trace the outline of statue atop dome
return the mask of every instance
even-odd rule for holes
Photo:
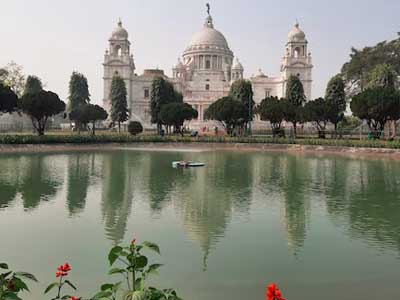
[[[207,13],[210,17],[210,4],[208,3],[206,5],[207,9]]]

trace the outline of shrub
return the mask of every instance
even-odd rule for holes
[[[128,132],[132,135],[134,136],[143,132],[143,127],[140,122],[134,121],[130,121],[128,125]]]

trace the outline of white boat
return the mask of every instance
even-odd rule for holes
[[[204,167],[205,165],[204,163],[196,162],[177,161],[175,161],[173,162],[172,163],[172,167],[175,168],[181,168],[198,167]]]

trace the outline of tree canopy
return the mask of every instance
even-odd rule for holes
[[[72,111],[70,112],[69,117],[70,119],[75,121],[79,124],[87,124],[92,123],[92,134],[95,135],[95,123],[98,121],[103,121],[107,119],[108,117],[108,113],[101,107],[97,105],[89,104],[85,104],[78,107]],[[80,127],[77,128],[80,129]]]
[[[44,90],[34,94],[27,94],[22,97],[21,102],[21,107],[22,111],[30,117],[34,128],[40,136],[44,134],[48,119],[53,116],[59,114],[65,110],[65,103],[59,99],[58,95],[50,91],[44,91]]]
[[[243,103],[228,96],[220,99],[210,105],[205,112],[204,117],[207,120],[215,120],[220,122],[225,128],[227,133],[231,135],[237,126],[243,126],[246,116],[246,111],[245,107]]]
[[[160,113],[162,106],[170,103],[179,102],[183,102],[183,96],[179,92],[175,91],[173,84],[167,81],[162,77],[155,77],[152,83],[151,88],[150,102],[151,118],[151,123],[156,124],[159,130],[161,129],[162,122],[160,118]]]
[[[329,108],[325,99],[323,98],[319,98],[312,101],[306,103],[303,109],[303,121],[310,122],[317,128],[319,138],[324,138],[326,137],[325,133],[326,129],[329,119]]]
[[[393,67],[387,64],[380,64],[378,65],[377,65],[372,69],[368,75],[368,82],[367,87],[371,88],[378,87],[391,88],[395,88],[397,85],[397,75],[394,70]]]
[[[75,109],[81,105],[88,104],[90,101],[90,96],[87,78],[82,74],[77,72],[73,72],[70,79],[69,86],[69,96],[68,98],[69,102],[68,106],[68,110],[71,111]]]
[[[17,95],[13,92],[9,86],[7,86],[0,82],[0,112],[3,113],[10,113],[14,111],[17,107],[18,101],[18,99]]]
[[[328,83],[326,90],[325,99],[326,105],[328,109],[327,112],[328,120],[334,125],[335,129],[335,133],[336,135],[337,127],[338,123],[343,119],[346,108],[346,103],[345,84],[340,74],[333,77]]]
[[[174,102],[172,103],[166,104],[162,106],[160,111],[159,118],[164,125],[170,126],[174,126],[177,131],[183,135],[183,133],[181,129],[185,121],[189,121],[198,117],[198,112],[190,105],[186,103],[178,102]]]
[[[110,96],[111,102],[111,121],[118,124],[119,131],[120,133],[121,123],[127,121],[129,118],[129,114],[127,100],[127,91],[125,82],[122,77],[118,75],[114,75],[112,79]]]
[[[288,79],[286,86],[286,97],[285,120],[293,124],[294,136],[296,136],[297,132],[297,125],[301,120],[302,116],[301,115],[301,108],[304,103],[306,99],[304,92],[304,87],[298,76],[291,75]]]
[[[13,61],[12,61],[0,70],[0,80],[4,85],[9,86],[14,93],[19,97],[23,96],[23,92],[25,87],[25,76],[23,73],[23,67],[17,64]]]
[[[242,79],[236,81],[232,83],[230,90],[229,96],[233,99],[241,102],[244,104],[246,111],[246,116],[245,121],[246,123],[252,120],[253,120],[253,112],[254,106],[252,85],[250,81]]]
[[[24,95],[29,94],[34,94],[39,92],[43,90],[43,85],[41,81],[37,76],[31,75],[27,77],[24,90]]]
[[[260,102],[256,110],[257,113],[262,121],[270,121],[274,137],[277,135],[282,135],[282,131],[281,127],[284,119],[285,107],[285,101],[276,97],[268,97]]]
[[[400,117],[400,93],[394,89],[379,87],[367,89],[363,92],[353,97],[350,107],[354,115],[359,118],[366,121],[375,138],[379,138],[387,121],[392,120],[398,120]]]
[[[378,65],[390,65],[396,75],[400,75],[400,38],[389,41],[384,41],[372,46],[361,49],[351,48],[350,60],[343,65],[341,72],[344,76],[347,89],[348,96],[351,97],[356,94],[365,90],[365,88],[369,87],[370,79],[369,73]]]

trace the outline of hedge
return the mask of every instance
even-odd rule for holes
[[[400,149],[400,141],[359,140],[337,139],[339,140],[329,139],[325,140],[319,139],[296,139],[284,138],[262,137],[196,137],[166,136],[164,137],[152,135],[144,135],[132,136],[123,134],[119,135],[118,134],[112,135],[98,135],[94,136],[86,135],[48,135],[39,137],[34,135],[0,135],[0,144],[11,144],[15,145],[22,144],[89,144],[112,143],[228,143],[281,144],[321,146],[354,147],[379,148]]]

